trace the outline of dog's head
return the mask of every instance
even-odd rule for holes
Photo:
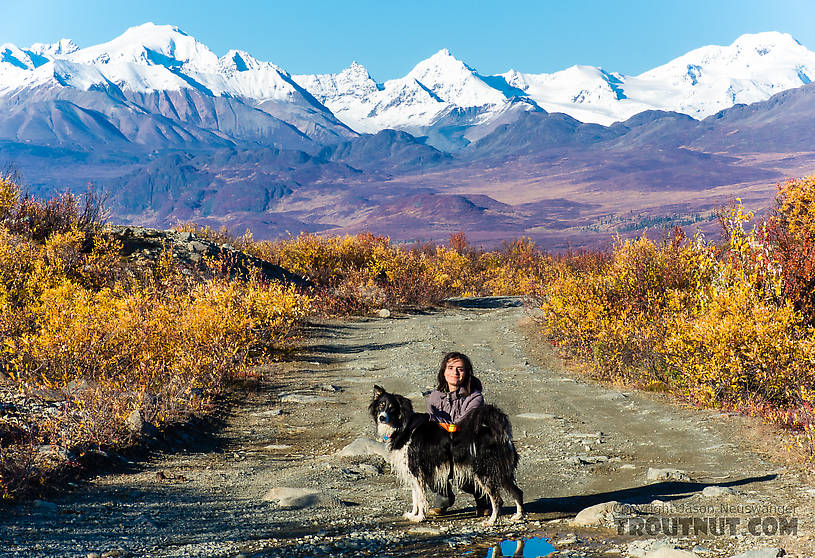
[[[375,385],[373,391],[373,397],[369,407],[369,412],[376,426],[378,440],[388,442],[393,434],[405,428],[413,414],[413,409],[410,400],[400,395],[386,392],[382,387]]]

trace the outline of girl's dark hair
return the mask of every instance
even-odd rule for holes
[[[461,360],[464,366],[465,377],[462,383],[462,387],[466,394],[470,393],[470,385],[473,374],[473,367],[469,358],[464,354],[457,352],[448,352],[443,356],[437,378],[438,382],[438,391],[447,392],[448,390],[447,382],[444,376],[447,363],[452,360]]]

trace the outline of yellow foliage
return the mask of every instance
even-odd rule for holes
[[[743,402],[758,394],[767,400],[778,403],[797,401],[800,391],[800,371],[798,364],[803,356],[799,342],[801,332],[797,327],[798,321],[790,303],[777,308],[766,304],[748,282],[739,282],[714,292],[706,310],[689,320],[673,319],[666,336],[664,351],[668,365],[682,373],[677,376],[677,385],[696,400],[708,405],[722,401]],[[807,383],[812,387],[812,376]]]
[[[345,302],[330,309],[349,311],[365,311],[386,305],[427,305],[451,296],[502,295],[524,295],[537,292],[547,273],[552,269],[551,259],[540,252],[530,240],[524,238],[509,245],[499,252],[480,252],[467,248],[463,235],[453,235],[453,247],[435,246],[406,247],[392,244],[388,237],[365,234],[327,237],[306,234],[281,242],[250,243],[243,248],[249,252],[307,277],[328,292],[328,307],[340,300]]]
[[[19,186],[12,176],[5,174],[0,174],[0,219],[4,218],[18,205],[19,201],[20,190]]]
[[[785,222],[787,230],[794,236],[802,240],[807,239],[815,239],[815,175],[805,178],[789,180],[780,184],[777,201],[779,215]]]
[[[590,270],[575,270],[563,265],[545,287],[541,306],[545,313],[547,331],[567,346],[593,360],[597,372],[604,377],[650,385],[656,382],[705,405],[727,404],[742,405],[761,400],[774,405],[797,405],[815,393],[815,337],[791,302],[780,297],[783,272],[774,257],[773,246],[754,230],[748,231],[743,226],[753,218],[739,203],[721,213],[727,237],[721,249],[706,245],[699,239],[688,241],[680,236],[657,243],[644,238],[617,245],[608,264]]]
[[[181,273],[168,248],[147,274],[123,268],[119,244],[100,234],[89,237],[76,229],[51,233],[42,243],[12,234],[0,226],[0,366],[22,390],[47,389],[64,393],[65,402],[57,416],[41,418],[32,431],[38,442],[82,449],[91,446],[117,446],[127,444],[131,435],[124,422],[131,412],[138,409],[146,420],[159,424],[177,420],[207,406],[214,396],[278,348],[286,346],[311,308],[311,298],[279,283],[225,278],[193,279]],[[15,449],[5,448],[0,464],[0,492],[10,495],[15,488],[8,483],[9,476],[34,474],[4,458]]]

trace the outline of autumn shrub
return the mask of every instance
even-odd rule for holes
[[[811,456],[815,450],[813,414],[804,410],[811,409],[815,392],[815,294],[815,215],[809,215],[815,195],[814,177],[781,183],[774,212],[760,223],[738,200],[718,211],[723,233],[720,244],[707,244],[702,237],[687,239],[678,229],[659,243],[644,238],[618,243],[607,258],[600,257],[584,266],[567,259],[555,259],[555,274],[546,282],[540,298],[547,333],[569,350],[591,361],[595,372],[604,378],[646,386],[659,384],[702,405],[741,409],[759,409],[764,417],[799,431]]]
[[[341,314],[363,313],[387,306],[403,307],[431,305],[451,296],[528,295],[538,290],[552,268],[551,259],[526,238],[505,245],[501,250],[487,251],[470,246],[463,233],[452,234],[448,246],[432,244],[402,245],[392,243],[389,237],[363,233],[358,235],[324,236],[304,234],[283,241],[253,243],[242,247],[245,251],[307,277],[317,285],[315,296],[324,311]]]
[[[792,302],[795,308],[809,325],[815,325],[815,208],[815,176],[806,178],[790,180],[779,184],[774,211],[759,230],[760,241],[772,248],[772,256],[780,276],[778,297]]]
[[[778,307],[758,297],[748,282],[740,282],[714,291],[702,312],[688,320],[673,319],[665,337],[663,350],[668,366],[677,372],[674,377],[675,386],[698,402],[708,405],[724,402],[740,404],[750,402],[756,399],[782,405],[801,402],[801,388],[808,385],[811,390],[813,377],[799,366],[810,359],[809,351],[802,342],[805,332],[799,328],[798,317],[790,303]]]
[[[431,279],[434,285],[451,296],[475,296],[483,293],[483,286],[484,280],[480,275],[477,265],[477,255],[465,250],[440,246],[436,246],[434,251],[430,255],[425,255],[424,259],[428,264]]]
[[[6,297],[3,310],[2,367],[18,387],[27,393],[54,392],[63,400],[59,414],[46,418],[31,431],[38,443],[70,448],[123,447],[133,440],[125,419],[136,410],[144,419],[158,426],[181,420],[191,413],[205,411],[209,402],[252,365],[258,363],[275,348],[287,343],[310,306],[308,298],[281,284],[219,278],[196,284],[186,284],[183,277],[175,277],[159,286],[153,283],[105,286],[95,289],[57,273],[53,262],[47,262],[45,245],[32,269],[50,268],[46,281],[28,282],[28,303],[21,305]]]
[[[669,317],[677,315],[689,316],[699,303],[705,287],[710,282],[714,261],[711,251],[697,240],[688,241],[680,234],[676,234],[657,243],[645,238],[620,243],[607,261],[596,260],[587,267],[576,266],[567,260],[558,262],[557,271],[545,285],[542,301],[549,333],[556,335],[567,345],[594,362],[598,373],[606,377],[646,383],[669,381],[674,373],[667,368],[663,348]]]
[[[757,401],[780,405],[796,405],[802,401],[802,390],[812,386],[813,376],[808,371],[808,333],[792,300],[783,296],[784,272],[775,257],[777,247],[769,242],[763,231],[765,223],[746,232],[744,226],[754,215],[745,213],[740,203],[720,211],[725,234],[710,286],[696,290],[701,302],[690,316],[672,316],[665,345],[666,358],[673,369],[679,371],[677,385],[696,400],[709,405],[726,402],[738,404]]]
[[[45,414],[34,411],[26,416],[0,415],[0,493],[11,498],[74,466],[71,458],[53,459],[53,455],[78,455],[94,449],[129,447],[137,434],[127,422],[134,412],[158,428],[184,419],[194,413],[211,411],[213,400],[245,375],[249,368],[273,355],[276,350],[289,344],[310,309],[311,299],[290,286],[263,280],[258,276],[235,278],[219,271],[218,262],[211,262],[214,272],[196,275],[178,265],[169,248],[153,263],[136,265],[121,258],[121,245],[96,225],[89,225],[87,208],[75,198],[61,197],[45,202],[25,201],[16,185],[0,182],[0,338],[0,381],[28,400],[45,398],[56,401]],[[26,221],[43,225],[22,227],[20,216],[45,215]],[[40,451],[42,447],[63,448],[57,454]]]
[[[500,295],[533,296],[539,293],[542,288],[552,277],[554,271],[553,258],[538,248],[532,240],[527,238],[521,238],[504,244],[500,250],[485,252],[481,255],[476,263],[478,274],[482,279],[481,293],[488,295]]]
[[[69,231],[73,229],[91,233],[98,230],[108,217],[105,205],[107,197],[105,193],[90,186],[79,196],[66,192],[44,200],[39,200],[23,192],[19,184],[19,180],[14,175],[6,173],[0,176],[0,224],[10,232],[24,235],[42,243],[53,233]]]
[[[389,237],[363,233],[358,235],[334,236],[321,236],[305,234],[283,241],[256,243],[246,251],[306,277],[317,285],[315,296],[323,311],[339,314],[362,313],[387,306],[420,306],[432,304],[453,293],[447,281],[434,277],[429,256],[422,252],[409,250],[391,243]]]

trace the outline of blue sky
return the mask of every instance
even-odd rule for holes
[[[607,0],[557,1],[407,0],[286,1],[236,0],[142,0],[124,2],[119,0],[0,0],[0,43],[9,42],[25,47],[34,42],[54,42],[63,37],[71,38],[82,47],[110,40],[127,28],[147,21],[175,24],[221,55],[231,48],[246,50],[259,59],[272,61],[292,73],[322,73],[339,71],[355,60],[365,65],[379,82],[404,75],[418,62],[444,47],[484,74],[500,73],[512,68],[529,73],[552,72],[576,64],[587,64],[634,75],[705,44],[729,44],[741,34],[772,30],[790,33],[811,50],[815,50],[815,0],[677,0],[619,1]]]

